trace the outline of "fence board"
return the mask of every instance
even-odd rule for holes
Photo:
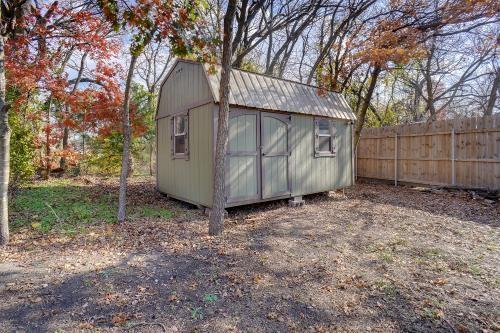
[[[363,129],[357,151],[357,177],[393,180],[404,182],[420,183],[433,185],[452,186],[454,177],[456,186],[464,188],[482,188],[496,190],[500,190],[500,115],[479,118],[463,118],[380,128],[371,128]]]

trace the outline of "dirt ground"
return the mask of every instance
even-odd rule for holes
[[[306,206],[289,209],[285,201],[230,209],[223,237],[207,237],[207,217],[191,206],[166,198],[155,192],[152,179],[134,179],[130,187],[129,205],[145,203],[173,211],[175,215],[169,219],[152,217],[120,225],[100,224],[86,228],[84,232],[69,237],[59,233],[41,234],[24,227],[13,234],[11,244],[0,252],[0,332],[57,332],[326,332],[500,332],[500,204],[471,199],[467,192],[425,192],[406,187],[364,183],[343,191],[306,197]],[[93,180],[84,182],[89,191],[98,195],[117,192],[116,180]]]

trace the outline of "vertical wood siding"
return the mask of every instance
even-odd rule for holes
[[[185,200],[207,206],[211,206],[212,202],[213,161],[212,132],[212,125],[213,120],[212,115],[213,104],[208,104],[189,110],[189,160],[179,159],[172,159],[171,154],[171,129],[169,116],[158,120],[158,186],[160,191]]]
[[[198,105],[212,101],[213,96],[203,68],[200,64],[188,62],[178,61],[161,88],[157,115],[158,137],[158,168],[157,181],[159,190],[172,196],[209,207],[212,203],[213,179],[213,152],[214,148],[213,115],[214,103]],[[268,152],[277,155],[262,162],[267,163],[264,182],[268,187],[270,195],[288,190],[288,175],[280,170],[286,169],[286,157],[278,155],[280,151],[286,151],[287,144],[292,153],[288,160],[292,195],[300,195],[324,191],[351,185],[351,141],[352,129],[347,120],[338,120],[337,125],[337,142],[338,151],[336,157],[314,157],[314,117],[310,115],[293,115],[287,143],[279,133],[283,128],[271,121],[264,124],[262,129],[270,139]],[[249,200],[258,200],[262,194],[261,181],[260,131],[262,124],[258,123],[258,115],[253,108],[248,114],[252,114],[233,120],[230,129],[230,149],[239,153],[229,158],[228,167],[230,190],[229,197],[242,198]],[[303,110],[310,104],[326,106],[316,100],[316,94],[313,100],[303,100],[291,98],[305,93],[305,86],[284,81],[280,84],[289,86],[287,90],[278,85],[274,86],[268,77],[261,77],[261,83],[266,82],[271,89],[257,89],[258,98],[262,103],[262,107],[299,110]],[[189,159],[171,159],[171,134],[170,115],[189,110]],[[255,81],[256,77],[243,73],[234,83],[238,85],[261,84]],[[256,97],[242,87],[241,96],[248,103]],[[273,100],[271,90],[276,90],[279,99]],[[232,110],[246,110],[232,106]],[[351,118],[348,113],[341,115]],[[334,109],[340,106],[333,103]]]
[[[239,198],[243,199],[256,196],[258,193],[258,188],[257,183],[258,179],[257,174],[257,158],[253,156],[234,156],[229,158],[229,172],[227,177],[229,177],[229,199]]]
[[[345,121],[336,121],[337,132],[336,137],[337,153],[335,157],[314,157],[314,117],[310,116],[292,115],[291,141],[292,149],[292,153],[290,158],[292,183],[292,195],[296,196],[325,191],[337,188],[346,187],[352,185],[352,170],[351,143],[352,127]]]
[[[259,168],[257,164],[259,160],[257,154],[258,147],[257,132],[257,113],[253,114],[242,114],[231,118],[229,122],[229,141],[228,174],[226,175],[227,183],[228,200],[244,200],[258,196],[258,177],[257,173]]]
[[[159,105],[157,117],[160,118],[180,111],[185,108],[198,105],[212,98],[211,92],[202,65],[184,62],[178,62],[163,85],[161,89],[159,100]]]
[[[262,186],[263,198],[268,198],[281,195],[289,191],[288,176],[289,170],[287,160],[289,157],[286,155],[289,149],[288,144],[290,133],[287,134],[288,128],[288,124],[280,120],[262,113],[261,117],[262,149],[266,155],[262,157]]]

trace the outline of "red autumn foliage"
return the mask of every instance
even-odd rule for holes
[[[118,39],[113,37],[111,25],[104,20],[92,8],[76,7],[69,1],[51,1],[31,13],[24,22],[22,27],[27,33],[15,39],[10,39],[6,47],[6,72],[9,91],[15,92],[15,97],[11,106],[12,112],[24,112],[25,119],[45,123],[37,140],[37,147],[45,147],[45,154],[49,155],[43,163],[54,163],[54,157],[63,156],[75,159],[76,155],[69,146],[65,151],[55,147],[62,141],[64,128],[89,134],[105,135],[120,129],[120,116],[123,99],[123,94],[120,84],[124,74],[120,65],[112,59],[117,59],[122,46]],[[134,134],[140,135],[144,128],[139,120],[133,123]],[[84,54],[85,55],[80,83],[75,87],[80,67],[80,60]],[[29,110],[26,105],[37,105]]]

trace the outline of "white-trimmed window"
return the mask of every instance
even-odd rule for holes
[[[315,157],[335,157],[337,148],[336,145],[336,130],[335,123],[333,120],[326,118],[315,118],[314,122],[315,132],[315,138],[314,142],[315,148]]]
[[[187,158],[189,154],[189,118],[188,114],[180,114],[174,116],[171,118],[172,126],[172,156],[175,158]]]

